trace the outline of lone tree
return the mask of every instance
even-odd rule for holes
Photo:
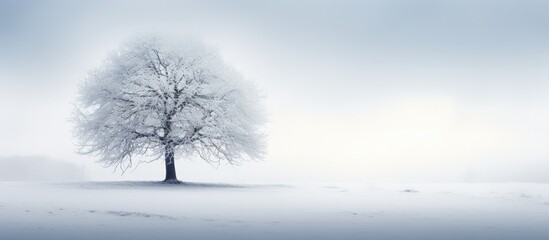
[[[131,167],[137,156],[145,157],[147,162],[164,157],[166,171],[165,182],[178,182],[175,167],[175,159],[179,156],[188,158],[198,156],[214,166],[224,161],[233,164],[238,164],[245,160],[262,158],[264,151],[264,135],[261,129],[264,119],[263,112],[258,104],[260,99],[255,86],[223,61],[215,50],[197,42],[186,39],[175,41],[154,37],[142,37],[126,43],[116,51],[110,54],[100,67],[91,71],[81,87],[75,114],[75,134],[80,140],[80,153],[100,156],[100,162],[105,166],[113,166],[124,171]]]

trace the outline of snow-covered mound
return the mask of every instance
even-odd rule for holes
[[[356,184],[244,185],[187,183],[177,185],[152,182],[93,182],[71,183],[34,183],[0,182],[0,239],[219,239],[457,239],[549,239],[549,184]]]

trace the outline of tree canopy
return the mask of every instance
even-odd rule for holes
[[[75,134],[79,140],[80,152],[86,154],[94,154],[100,157],[99,161],[105,165],[125,170],[131,167],[134,162],[132,158],[138,155],[145,156],[150,160],[165,159],[166,167],[166,180],[176,179],[174,164],[176,158],[197,156],[212,164],[218,164],[224,161],[230,164],[238,164],[245,160],[262,158],[265,150],[265,136],[262,126],[265,120],[264,113],[261,107],[261,97],[256,87],[222,59],[216,50],[201,43],[187,39],[169,40],[152,36],[136,38],[124,44],[109,55],[99,67],[91,71],[81,86],[75,114],[76,125]],[[173,167],[173,176],[168,172]]]

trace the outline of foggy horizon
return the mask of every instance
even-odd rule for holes
[[[234,3],[227,1],[112,1],[79,2],[49,1],[0,1],[0,166],[0,174],[12,171],[6,163],[22,159],[47,159],[70,164],[84,172],[90,180],[160,180],[164,173],[162,160],[130,170],[122,176],[111,168],[102,168],[94,156],[83,156],[76,153],[76,140],[72,137],[73,124],[69,121],[80,83],[85,79],[89,71],[99,66],[108,54],[133,36],[151,33],[194,37],[219,50],[224,60],[257,85],[264,93],[267,113],[268,151],[265,161],[247,162],[240,166],[221,165],[217,170],[199,159],[177,159],[178,176],[184,181],[211,182],[361,182],[549,182],[549,151],[546,145],[549,139],[549,30],[548,3],[543,1],[437,1],[431,0],[412,2],[393,0],[389,1],[291,1],[269,2],[241,1]]]

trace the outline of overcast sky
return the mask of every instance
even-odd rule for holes
[[[217,170],[200,161],[178,161],[179,176],[182,180],[213,181],[524,181],[549,182],[549,24],[549,2],[538,0],[413,1],[399,0],[357,1],[7,1],[0,1],[0,159],[17,161],[17,157],[38,156],[72,163],[86,170],[92,179],[163,179],[162,162],[142,166],[123,176],[94,164],[95,157],[76,155],[69,119],[79,84],[89,70],[101,64],[102,59],[121,42],[137,34],[154,32],[197,37],[218,48],[223,56],[247,77],[255,81],[267,96],[265,101],[269,114],[269,153],[265,161],[238,167],[223,166]]]

